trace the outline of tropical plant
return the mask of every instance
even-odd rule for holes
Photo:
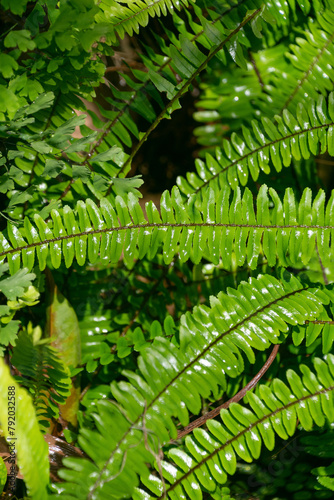
[[[80,0],[0,0],[2,25],[0,39],[0,166],[1,170],[0,303],[0,488],[3,498],[64,499],[244,499],[331,498],[333,489],[334,353],[334,195],[331,175],[324,176],[323,165],[332,165],[334,153],[334,0],[292,0],[269,2],[258,0]],[[165,121],[190,112],[195,107],[190,127],[197,142],[195,168],[178,176],[172,188],[164,191],[158,204],[142,201],[140,161]],[[188,131],[174,130],[186,140]]]

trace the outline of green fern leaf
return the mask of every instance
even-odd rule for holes
[[[164,483],[154,475],[143,478],[143,484],[156,495],[149,498],[188,498],[195,500],[201,497],[200,491],[204,488],[210,492],[214,492],[219,484],[225,484],[228,475],[235,474],[237,458],[250,462],[258,458],[263,444],[270,450],[274,448],[275,434],[286,440],[295,433],[298,419],[304,430],[310,431],[314,425],[323,426],[326,420],[333,423],[334,355],[329,355],[325,361],[315,357],[314,364],[316,373],[312,372],[307,365],[299,365],[304,377],[300,378],[293,370],[287,370],[288,386],[279,379],[274,379],[270,387],[261,385],[258,390],[258,395],[248,392],[247,397],[250,409],[233,402],[228,409],[220,410],[221,422],[214,420],[207,420],[208,431],[195,429],[192,436],[185,437],[185,449],[173,448],[168,451],[169,462],[162,461],[157,469],[162,471]],[[140,500],[148,498],[143,491],[138,489],[133,499]]]
[[[61,360],[56,350],[42,340],[34,343],[32,337],[26,331],[22,331],[19,336],[11,358],[11,363],[19,371],[21,375],[18,379],[23,387],[27,388],[32,396],[37,417],[42,426],[48,427],[50,419],[59,417],[59,411],[58,404],[63,405],[70,394],[71,385],[71,381],[68,368]]]
[[[239,184],[246,185],[250,174],[253,180],[257,180],[261,170],[268,175],[272,164],[277,172],[290,165],[293,157],[297,160],[309,158],[311,154],[325,153],[328,149],[329,154],[334,154],[334,120],[334,95],[330,93],[327,105],[323,96],[319,97],[317,102],[310,101],[306,108],[299,103],[296,118],[286,108],[282,117],[277,115],[276,124],[266,117],[262,118],[262,123],[252,120],[252,131],[243,126],[243,136],[232,133],[231,141],[223,140],[224,150],[218,150],[216,160],[211,155],[207,155],[205,164],[202,160],[195,161],[197,173],[189,173],[186,178],[178,177],[177,183],[181,191],[188,196],[192,193],[199,193],[208,185],[212,186],[217,194],[224,185],[229,184],[234,190]]]
[[[117,40],[117,34],[122,40],[126,33],[131,37],[134,32],[138,33],[141,27],[145,27],[148,23],[150,18],[156,16],[160,17],[161,15],[166,16],[168,12],[173,13],[175,9],[180,9],[189,5],[188,0],[181,0],[181,2],[174,0],[110,0],[106,0],[100,4],[100,11],[95,18],[100,23],[107,23],[110,27],[108,31],[108,38],[113,45]]]
[[[47,224],[40,216],[35,215],[35,226],[26,217],[24,223],[25,229],[8,230],[11,245],[2,233],[0,237],[0,257],[7,258],[12,275],[20,269],[21,261],[29,270],[34,266],[36,252],[40,269],[44,270],[49,256],[53,267],[58,268],[63,258],[67,267],[71,265],[75,256],[79,265],[83,265],[87,259],[93,264],[99,257],[105,262],[117,262],[123,251],[125,263],[131,267],[136,259],[142,259],[146,254],[150,260],[155,256],[161,247],[166,265],[171,262],[175,254],[179,253],[181,262],[191,259],[195,263],[199,263],[203,256],[217,265],[221,260],[225,269],[230,269],[233,259],[241,267],[247,259],[251,268],[256,268],[258,257],[262,252],[270,266],[275,265],[277,257],[281,266],[295,265],[300,259],[303,264],[308,264],[316,244],[322,261],[325,266],[329,265],[332,257],[331,232],[334,226],[334,191],[325,208],[325,195],[321,189],[312,204],[311,190],[306,188],[298,205],[291,189],[287,189],[282,203],[275,190],[269,189],[264,184],[259,191],[256,204],[258,211],[254,211],[252,193],[246,188],[243,198],[238,187],[230,202],[230,189],[225,185],[216,198],[212,189],[207,189],[203,195],[193,195],[184,203],[177,188],[172,189],[172,197],[166,191],[161,198],[161,217],[151,201],[146,206],[146,218],[135,195],[129,193],[127,206],[121,197],[116,197],[116,211],[106,199],[102,199],[100,209],[92,201],[78,202],[76,215],[69,206],[64,207],[62,215],[56,210],[51,211],[52,223]],[[270,202],[274,208],[269,209]]]
[[[195,307],[193,314],[188,313],[181,319],[180,338],[180,350],[163,338],[156,338],[153,346],[143,351],[138,361],[139,373],[124,371],[130,382],[112,383],[111,390],[118,404],[102,401],[97,403],[98,413],[94,414],[97,431],[83,429],[78,442],[96,464],[82,463],[78,471],[76,461],[66,461],[67,469],[62,471],[62,477],[67,480],[64,492],[75,496],[75,484],[82,486],[76,497],[84,496],[84,487],[98,498],[104,498],[112,493],[117,498],[129,493],[137,483],[136,474],[148,475],[143,462],[151,462],[161,446],[178,435],[173,416],[185,426],[189,423],[189,411],[196,414],[201,410],[201,397],[207,398],[211,392],[217,396],[219,387],[226,388],[226,376],[235,377],[243,371],[242,351],[251,362],[255,361],[254,349],[262,350],[282,339],[282,333],[288,331],[288,324],[301,324],[321,311],[322,307],[320,300],[329,301],[318,289],[304,289],[295,277],[288,275],[286,280],[280,282],[269,276],[264,276],[243,284],[236,290],[211,298],[211,307]]]

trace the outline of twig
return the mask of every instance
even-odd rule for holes
[[[249,50],[248,49],[248,53],[250,60],[250,61],[252,65],[258,79],[260,85],[263,90],[264,87],[264,83],[261,76],[260,72],[257,66],[254,58],[251,51]]]
[[[270,355],[264,365],[251,381],[244,387],[234,396],[229,400],[218,407],[207,413],[194,421],[187,426],[182,430],[178,432],[177,439],[179,439],[190,433],[194,429],[203,425],[210,419],[214,418],[219,414],[221,409],[225,409],[229,407],[231,403],[240,401],[244,397],[247,392],[257,385],[258,382],[274,361],[279,349],[279,345],[277,343],[274,347]]]

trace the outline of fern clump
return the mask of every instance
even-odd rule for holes
[[[37,2],[1,0],[0,69],[0,216],[0,395],[0,489],[4,496],[15,494],[17,498],[81,500],[92,499],[182,499],[285,498],[332,498],[333,484],[332,428],[334,411],[334,271],[334,194],[331,175],[322,167],[333,163],[334,151],[334,0],[267,2],[259,0],[224,1],[128,0]],[[193,115],[191,127],[174,131],[178,136],[192,130],[196,145],[194,169],[176,174],[171,189],[161,188],[155,202],[143,197],[141,174],[148,168],[143,145],[154,141],[165,120],[174,121],[182,110]],[[282,450],[295,444],[292,473],[283,458]],[[270,465],[274,459],[281,464],[277,474]]]

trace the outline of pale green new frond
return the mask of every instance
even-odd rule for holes
[[[64,498],[83,498],[85,489],[91,493],[86,498],[102,499],[111,496],[117,498],[131,494],[131,490],[137,483],[137,473],[147,477],[148,473],[144,462],[151,462],[159,448],[177,436],[176,420],[184,426],[189,424],[189,413],[198,414],[202,407],[201,398],[207,398],[212,393],[217,398],[219,388],[226,389],[227,377],[235,377],[243,371],[243,352],[253,364],[255,357],[254,348],[261,351],[283,339],[283,333],[288,331],[288,324],[302,324],[309,318],[314,318],[322,309],[322,301],[328,303],[328,296],[316,288],[304,288],[296,277],[287,274],[281,281],[267,275],[242,283],[237,290],[229,289],[227,294],[221,293],[216,297],[211,297],[211,307],[199,306],[181,318],[180,339],[180,349],[162,337],[156,339],[153,345],[142,352],[138,360],[138,372],[123,371],[129,382],[112,383],[111,389],[117,404],[105,401],[98,402],[96,406],[98,410],[94,415],[97,431],[82,429],[79,440],[82,449],[90,456],[94,463],[72,460],[66,460],[67,469],[62,470],[62,476],[67,482],[64,486]],[[76,484],[81,488],[76,492]]]
[[[0,425],[4,435],[9,443],[13,437],[12,433],[14,428],[15,446],[17,454],[17,460],[20,471],[24,478],[29,494],[33,500],[45,500],[47,497],[47,486],[49,482],[49,472],[48,447],[39,428],[38,422],[31,398],[25,390],[21,388],[10,374],[9,368],[5,363],[3,359],[0,359]],[[8,404],[9,399],[14,394],[15,405],[15,424],[12,428],[9,423],[9,417],[8,412],[12,407]]]
[[[197,429],[185,439],[185,448],[171,448],[167,454],[169,461],[163,460],[160,465],[165,484],[156,476],[142,477],[143,484],[153,493],[152,497],[138,488],[133,498],[137,500],[160,499],[165,498],[176,499],[184,498],[195,500],[202,498],[201,489],[214,493],[218,485],[226,483],[227,475],[233,475],[236,471],[237,462],[239,458],[247,462],[251,462],[259,457],[263,446],[272,451],[274,447],[276,433],[281,439],[287,439],[295,434],[298,418],[302,427],[307,431],[312,430],[314,425],[323,426],[326,421],[333,423],[334,400],[333,396],[334,386],[334,355],[328,355],[326,360],[314,358],[314,373],[307,365],[300,364],[302,377],[292,370],[288,370],[286,374],[289,386],[278,379],[274,379],[270,386],[259,386],[257,394],[247,393],[249,408],[233,402],[229,408],[221,411],[221,421],[211,420],[207,421],[208,431]]]

